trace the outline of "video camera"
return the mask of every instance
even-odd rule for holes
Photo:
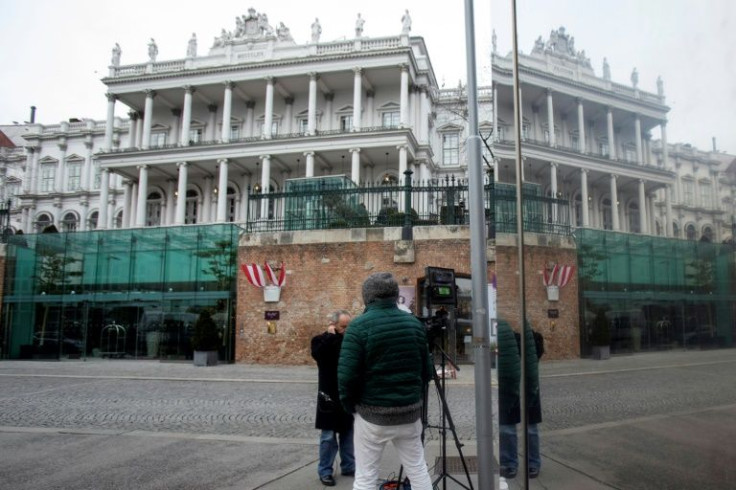
[[[456,306],[457,302],[457,298],[455,276],[455,271],[451,269],[435,267],[426,267],[425,272],[425,285],[427,305],[430,309],[436,305],[447,305]]]
[[[420,321],[422,321],[425,327],[428,342],[430,346],[434,344],[437,339],[442,340],[449,327],[449,314],[447,310],[441,307],[433,316],[424,318],[422,317],[418,317]]]

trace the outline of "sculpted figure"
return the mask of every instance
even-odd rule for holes
[[[196,33],[192,33],[192,37],[190,39],[188,43],[187,52],[187,57],[196,57],[197,53],[197,42]]]
[[[114,43],[116,44],[112,50],[112,55],[111,64],[116,67],[120,65],[121,53],[121,49],[118,43]]]
[[[320,41],[319,40],[322,30],[318,18],[317,19],[316,17],[314,22],[311,26],[311,39],[312,43],[316,43]]]
[[[364,23],[365,22],[360,13],[358,13],[355,25],[355,34],[356,38],[362,36],[363,29]]]
[[[610,80],[611,76],[610,67],[608,63],[607,58],[604,57],[603,64],[603,78],[606,80]]]
[[[150,62],[155,62],[158,54],[158,48],[156,43],[154,39],[152,37],[148,45],[148,53]]]
[[[636,89],[638,85],[639,78],[637,69],[635,67],[632,72],[631,77],[632,86]]]
[[[402,20],[402,34],[409,34],[411,27],[412,22],[408,9],[407,9],[402,17],[401,22]]]
[[[292,36],[291,36],[289,28],[285,26],[283,22],[280,22],[280,23],[276,31],[278,39],[284,41],[288,40],[292,40]]]
[[[657,85],[657,92],[660,97],[664,97],[664,90],[663,81],[661,76],[658,76],[656,83]]]

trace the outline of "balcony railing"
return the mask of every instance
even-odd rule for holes
[[[423,182],[409,182],[404,185],[393,183],[367,183],[357,186],[344,176],[334,176],[325,178],[299,179],[306,185],[293,191],[267,193],[253,192],[249,194],[246,227],[247,232],[282,231],[382,227],[404,227],[446,225],[468,225],[470,221],[468,202],[468,182],[450,177]],[[570,222],[569,202],[539,195],[534,189],[524,188],[524,231],[556,235],[569,235],[571,231]],[[495,183],[486,180],[484,187],[485,218],[491,238],[496,233],[516,233],[517,223],[515,185]],[[409,213],[404,212],[409,202]]]

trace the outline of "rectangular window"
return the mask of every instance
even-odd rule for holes
[[[47,164],[41,166],[41,173],[40,192],[51,192],[54,190],[54,186],[56,169],[56,165],[51,164]]]
[[[442,163],[447,166],[459,164],[459,134],[455,133],[450,133],[448,134],[443,134],[442,139],[443,156]]]
[[[68,172],[67,189],[70,191],[74,191],[79,190],[81,186],[82,163],[73,163],[68,166]]]
[[[278,123],[277,121],[272,121],[271,130],[271,135],[272,137],[278,135],[279,128]],[[261,122],[259,128],[260,133],[261,135],[265,135],[264,129],[265,123],[266,122]]]
[[[682,199],[683,197],[683,203],[691,206],[694,202],[694,183],[691,181],[683,181],[682,184],[683,194]]]
[[[578,135],[572,134],[571,137],[571,147],[573,150],[580,151],[579,139]]]
[[[231,127],[230,140],[232,141],[240,139],[240,126],[238,125],[232,125]]]
[[[624,151],[624,155],[625,161],[630,162],[636,162],[636,152],[634,148],[629,147],[625,147]]]
[[[11,201],[11,207],[14,207],[17,203],[15,198],[20,192],[21,188],[21,184],[17,182],[13,182],[8,184],[6,188],[6,198]]]
[[[306,119],[299,119],[298,122],[298,132],[301,134],[307,134],[308,130],[308,120]]]
[[[99,165],[95,165],[94,168],[94,189],[100,189],[101,185],[101,170]]]
[[[343,131],[348,131],[352,130],[353,126],[353,116],[351,115],[347,115],[345,116],[341,116],[340,121],[340,129]]]
[[[600,155],[605,157],[609,156],[609,149],[608,142],[606,141],[599,141],[598,144],[599,153]]]
[[[700,194],[701,202],[700,204],[702,208],[707,209],[712,208],[712,197],[711,195],[712,191],[710,183],[700,183]]]
[[[151,134],[151,147],[162,147],[166,145],[167,137],[167,133],[159,131]]]
[[[382,114],[382,126],[386,128],[395,128],[399,127],[400,121],[400,115],[399,111],[394,111],[390,112],[386,112]]]
[[[189,136],[190,143],[198,143],[202,141],[203,132],[202,128],[193,128],[195,129],[190,129]]]
[[[521,136],[523,141],[525,141],[529,139],[530,128],[530,124],[528,123],[523,123],[522,126],[522,132]]]

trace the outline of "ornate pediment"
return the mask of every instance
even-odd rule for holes
[[[249,8],[247,14],[236,17],[234,30],[230,31],[223,28],[219,37],[215,38],[213,47],[221,47],[230,44],[240,44],[259,41],[272,40],[285,41],[294,43],[289,29],[281,22],[275,30],[270,23],[267,14],[263,13],[257,13],[254,8]]]
[[[538,36],[531,54],[534,55],[552,55],[559,58],[570,60],[582,65],[587,68],[591,68],[590,60],[586,55],[584,50],[576,51],[574,43],[575,43],[574,37],[566,33],[565,27],[560,27],[559,29],[551,31],[549,38],[545,43],[542,36]]]

